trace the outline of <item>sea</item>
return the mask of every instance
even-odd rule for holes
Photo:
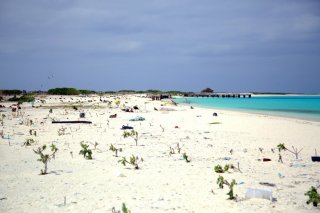
[[[254,95],[250,98],[239,98],[205,97],[188,97],[186,98],[182,97],[173,99],[176,103],[193,106],[203,107],[217,109],[221,109],[254,113],[262,114],[267,115],[272,115],[295,118],[306,120],[318,121],[320,122],[320,95],[258,95],[256,96]]]

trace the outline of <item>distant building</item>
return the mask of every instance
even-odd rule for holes
[[[215,91],[210,88],[206,88],[202,90],[201,93],[215,93],[213,92]]]

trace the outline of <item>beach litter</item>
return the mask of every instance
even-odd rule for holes
[[[245,198],[249,199],[252,198],[257,198],[266,199],[272,201],[273,197],[272,199],[272,190],[264,189],[251,188],[247,188],[247,190],[245,194]]]
[[[52,121],[52,124],[77,124],[81,123],[86,124],[92,124],[92,122],[90,121]]]
[[[123,125],[121,129],[121,130],[132,129],[134,128],[132,127],[127,125]]]
[[[320,162],[320,156],[317,155],[317,151],[315,148],[315,156],[311,156],[311,160],[314,162]]]
[[[143,121],[146,119],[144,117],[138,116],[129,120],[130,121]]]
[[[276,185],[272,183],[266,182],[259,182],[260,185],[268,186],[273,187],[277,186]]]

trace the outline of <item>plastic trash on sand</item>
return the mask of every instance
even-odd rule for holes
[[[251,188],[247,188],[247,190],[245,196],[247,198],[259,198],[266,199],[272,201],[272,190],[264,189]]]

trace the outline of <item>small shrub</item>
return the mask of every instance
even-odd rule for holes
[[[229,187],[229,192],[226,194],[229,195],[229,200],[235,200],[236,198],[236,196],[234,194],[234,186],[237,184],[235,180],[233,179],[230,184],[226,179],[225,181],[224,177],[219,175],[218,180],[217,178],[217,183],[220,189],[223,189],[225,184],[226,185]]]
[[[122,203],[122,213],[131,213],[131,211],[126,207],[125,203]]]
[[[305,203],[309,204],[312,203],[313,205],[313,206],[317,207],[320,202],[320,196],[317,191],[315,187],[312,186],[309,191],[304,194],[307,196],[309,196],[309,200]]]
[[[23,145],[24,146],[31,146],[35,143],[37,142],[33,139],[31,138],[29,138],[27,139],[26,140]]]
[[[190,160],[188,155],[185,153],[183,153],[183,156],[182,156],[184,160],[188,163],[192,161]]]
[[[234,185],[236,185],[237,184],[235,180],[233,179],[231,183],[227,185],[229,185],[229,192],[226,194],[229,195],[229,198],[227,199],[232,200],[236,199],[236,196],[234,196],[234,192],[233,191]]]
[[[219,175],[218,180],[217,178],[217,183],[220,189],[223,189],[224,181],[224,177]]]
[[[127,157],[124,157],[120,160],[118,162],[125,166],[126,166],[127,163],[133,166],[134,168],[134,169],[138,170],[139,169],[139,165],[137,165],[141,162],[143,162],[143,158],[139,159],[139,157],[135,157],[137,156],[132,155],[129,160],[129,161],[125,158]]]
[[[281,153],[282,149],[284,152],[286,149],[285,145],[283,144],[285,143],[281,143],[277,145],[277,146],[279,153],[279,157],[278,162],[284,163],[283,162]]]
[[[81,156],[82,154],[84,158],[88,160],[92,160],[92,150],[87,148],[89,148],[89,145],[82,142],[80,143],[82,150],[81,149],[79,153]]]
[[[121,147],[120,149],[116,148],[112,143],[109,148],[109,150],[112,150],[110,151],[115,152],[115,156],[118,157],[118,151],[122,152],[120,151],[122,151]]]
[[[221,165],[216,165],[214,168],[215,172],[218,173],[222,173],[225,171],[223,170]]]
[[[37,150],[33,150],[34,152],[40,156],[41,157],[37,160],[43,163],[44,165],[44,170],[41,170],[41,173],[39,174],[43,175],[47,174],[47,164],[50,160],[52,158],[56,155],[55,154],[58,150],[55,146],[51,146],[51,149],[52,153],[50,154],[46,154],[42,153],[46,150],[46,145],[41,146],[43,147],[38,147],[38,149]]]
[[[125,138],[129,137],[133,138],[136,144],[136,146],[138,145],[139,135],[137,131],[132,130],[131,132],[124,131],[123,136]]]
[[[170,147],[168,148],[170,149],[169,153],[170,157],[172,154],[175,154],[174,148]]]
[[[227,172],[229,169],[230,167],[227,163],[224,167],[224,172]]]
[[[222,173],[227,172],[230,168],[233,169],[234,169],[234,167],[231,163],[231,165],[227,164],[222,168],[222,166],[218,164],[218,165],[215,166],[214,169],[216,173]]]

